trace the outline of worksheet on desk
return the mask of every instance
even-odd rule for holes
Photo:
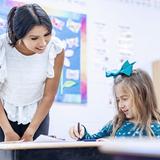
[[[34,140],[34,142],[64,142],[69,140],[66,140],[66,139],[53,136],[41,135],[39,137]]]

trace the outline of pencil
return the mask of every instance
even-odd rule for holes
[[[78,129],[78,133],[80,136],[80,123],[78,121],[78,126],[77,124]]]

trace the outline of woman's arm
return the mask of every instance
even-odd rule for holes
[[[1,100],[0,101],[0,126],[2,129],[4,133],[5,139],[3,140],[8,141],[15,141],[20,139],[19,135],[14,131],[9,122],[3,107]]]
[[[41,123],[49,112],[50,109],[54,100],[58,87],[60,78],[63,65],[64,59],[64,50],[62,50],[62,52],[56,56],[58,57],[55,58],[54,69],[54,78],[47,78],[45,86],[44,93],[43,97],[38,106],[35,114],[30,124],[24,134],[22,138],[20,138],[26,141],[34,140],[33,139],[33,137],[36,131]]]

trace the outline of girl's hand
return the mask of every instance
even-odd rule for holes
[[[5,136],[5,140],[3,141],[19,141],[20,140],[20,136],[14,131],[9,131],[11,132],[8,132],[4,134]]]
[[[79,122],[77,125],[72,127],[69,129],[69,133],[70,137],[76,140],[78,140],[82,138],[84,136],[85,132],[84,126],[82,126]]]

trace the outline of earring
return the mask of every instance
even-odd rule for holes
[[[22,40],[20,38],[18,41],[19,46],[20,45],[21,45]]]

